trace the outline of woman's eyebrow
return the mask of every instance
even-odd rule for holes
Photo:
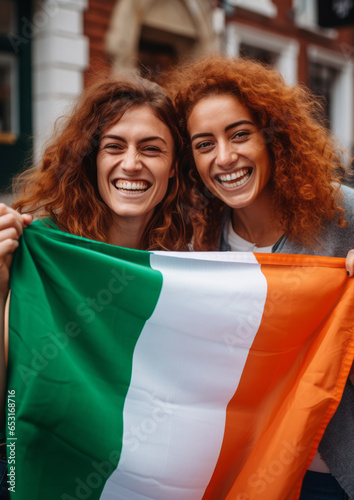
[[[242,120],[235,122],[225,127],[225,130],[226,132],[231,129],[244,124],[254,125],[254,123],[248,120]],[[202,133],[194,134],[191,138],[191,142],[197,138],[206,137],[213,135],[211,132],[206,132]]]
[[[102,140],[107,138],[109,139],[113,139],[121,141],[126,143],[127,142],[123,137],[111,134],[107,134],[109,135],[105,135],[100,139]]]
[[[204,137],[209,137],[214,134],[206,132],[205,133],[201,133],[195,134],[191,137],[191,142],[197,138]]]
[[[254,125],[254,123],[248,120],[240,120],[225,127],[225,131],[227,131],[235,127],[246,124]]]
[[[139,144],[146,142],[157,140],[159,140],[163,142],[167,145],[167,143],[162,137],[158,136],[152,136],[145,138],[141,139],[138,143]]]
[[[152,137],[147,137],[142,139],[138,141],[138,144],[155,140],[159,140],[167,144],[165,140],[162,137],[158,136],[150,136]],[[111,134],[107,134],[101,138],[101,140],[106,139],[112,139],[121,141],[125,143],[127,143],[126,139],[120,136],[115,135]]]

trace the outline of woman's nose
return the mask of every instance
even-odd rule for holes
[[[128,149],[125,153],[123,159],[122,164],[121,164],[123,169],[128,172],[134,172],[140,170],[141,170],[142,166],[140,156],[138,152],[136,150]]]
[[[227,169],[231,167],[236,163],[238,158],[238,154],[232,146],[228,144],[220,144],[217,150],[217,159],[216,157],[217,164],[220,168]]]

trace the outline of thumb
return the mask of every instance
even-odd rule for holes
[[[25,213],[21,215],[23,216],[22,217],[24,225],[27,226],[31,223],[33,219],[32,215]]]

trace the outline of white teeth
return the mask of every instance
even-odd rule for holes
[[[133,182],[125,180],[117,180],[114,184],[117,189],[120,189],[128,191],[144,191],[149,188],[149,183],[145,181],[137,181]]]
[[[231,174],[219,175],[218,177],[222,182],[234,180],[238,178],[243,176],[248,173],[248,168],[243,168],[238,171]]]
[[[247,182],[251,175],[252,172],[253,171],[247,168],[242,168],[242,169],[232,174],[219,175],[217,177],[221,185],[223,185],[226,187],[232,188],[241,186]],[[231,181],[237,181],[235,182],[229,182]]]
[[[237,187],[243,185],[246,181],[247,183],[247,181],[249,177],[249,175],[247,175],[247,176],[240,180],[236,182],[227,184],[227,186],[233,188],[233,187]]]

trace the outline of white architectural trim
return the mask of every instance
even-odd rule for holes
[[[354,129],[353,116],[353,82],[354,84],[353,71],[354,68],[352,60],[339,53],[320,48],[318,46],[310,45],[307,50],[308,61],[315,62],[334,68],[340,72],[335,82],[333,93],[333,98],[330,107],[330,115],[332,131],[342,146],[350,150],[353,146]]]
[[[52,131],[55,120],[64,113],[66,108],[81,91],[83,87],[83,70],[87,67],[89,58],[88,41],[83,34],[83,12],[88,6],[88,0],[37,0],[32,20],[33,38],[33,114],[34,146],[36,157],[41,154],[42,145]]]
[[[217,35],[222,35],[225,29],[225,11],[221,8],[215,8],[213,11],[212,20],[213,27],[214,33]]]
[[[265,16],[274,18],[277,14],[277,7],[273,4],[271,0],[228,0],[228,3],[236,7],[240,7],[260,14]]]
[[[316,0],[293,0],[294,22],[299,27],[307,30],[321,35],[328,38],[335,39],[338,37],[338,31],[334,29],[330,29],[324,28],[319,27],[317,22],[318,18],[318,5]]]
[[[226,54],[233,56],[239,56],[241,42],[252,46],[268,50],[277,54],[278,58],[275,66],[280,72],[289,84],[296,84],[298,75],[298,65],[299,43],[292,39],[283,37],[267,32],[236,23],[229,23],[226,28]]]

